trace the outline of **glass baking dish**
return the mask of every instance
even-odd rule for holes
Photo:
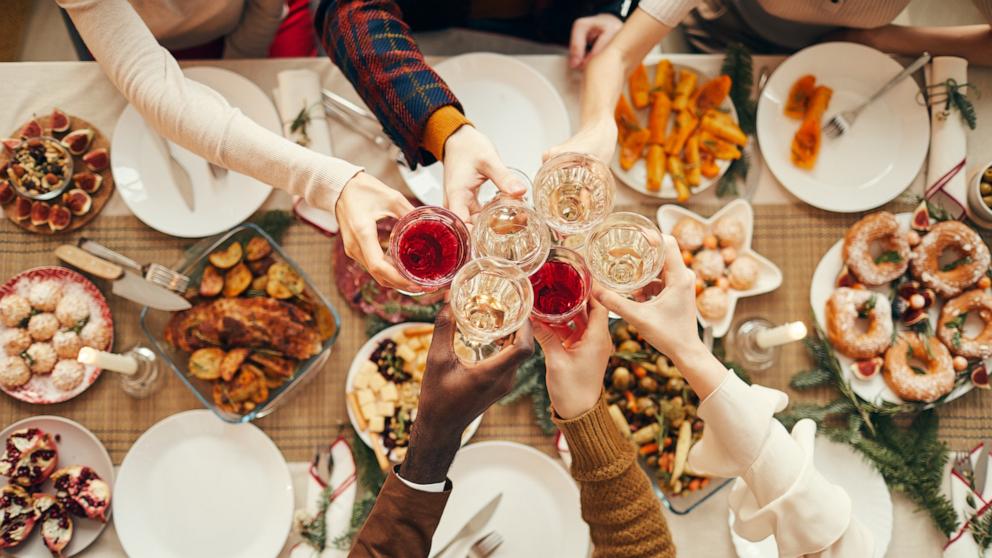
[[[643,459],[639,459],[639,463],[645,471],[652,484],[652,488],[657,496],[670,511],[677,515],[686,515],[702,504],[719,491],[731,483],[733,479],[727,479],[710,477],[710,483],[704,488],[676,496],[665,491],[652,469],[644,464]]]
[[[176,270],[190,277],[192,285],[198,285],[209,254],[224,248],[235,242],[245,243],[252,236],[260,236],[269,242],[277,258],[290,266],[305,281],[305,291],[316,304],[326,307],[334,322],[334,332],[322,345],[320,353],[298,364],[293,376],[279,387],[270,389],[268,398],[246,414],[239,414],[226,411],[217,407],[212,398],[213,382],[199,379],[189,374],[187,368],[188,354],[170,345],[164,338],[166,326],[173,313],[144,307],[140,314],[140,324],[144,333],[158,354],[162,356],[182,382],[189,388],[205,407],[209,408],[223,420],[232,423],[244,423],[268,415],[287,400],[292,392],[312,379],[327,361],[340,330],[341,322],[339,313],[323,294],[316,289],[313,282],[297,263],[267,234],[260,227],[246,222],[221,235],[216,240],[200,242]]]

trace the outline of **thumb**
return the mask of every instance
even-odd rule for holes
[[[602,285],[594,281],[592,293],[594,298],[601,304],[609,310],[619,315],[628,321],[633,318],[636,310],[631,304],[636,304],[620,295],[603,287]]]
[[[564,354],[564,349],[560,340],[556,333],[539,321],[532,319],[531,321],[534,338],[541,347],[547,359],[554,359],[560,355]]]
[[[529,187],[528,180],[523,172],[509,168],[500,162],[493,165],[489,172],[488,177],[495,185],[500,192],[507,195],[515,197],[520,197],[526,194]]]
[[[435,326],[432,338],[432,344],[439,340],[446,344],[453,344],[454,336],[454,321],[450,303],[446,303],[436,315],[434,324]]]
[[[587,18],[580,18],[575,21],[572,27],[570,40],[569,55],[569,66],[574,69],[579,67],[586,56],[587,40],[591,24]]]

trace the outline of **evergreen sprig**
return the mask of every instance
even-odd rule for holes
[[[973,518],[970,527],[974,540],[983,554],[992,546],[992,511],[987,511],[982,517]]]
[[[949,78],[943,82],[927,86],[927,92],[937,104],[943,104],[942,114],[945,118],[950,115],[952,109],[957,110],[961,118],[970,129],[974,130],[977,125],[977,115],[973,103],[961,89],[968,88],[977,91],[973,84],[967,83],[958,83],[954,78]]]
[[[545,434],[553,434],[557,428],[551,419],[550,400],[547,390],[545,372],[546,368],[544,356],[539,346],[535,348],[535,353],[518,368],[514,384],[509,393],[500,400],[500,405],[507,405],[512,404],[526,396],[531,397],[535,421]]]
[[[742,152],[741,157],[731,162],[726,171],[720,178],[717,184],[716,194],[718,198],[737,196],[739,195],[738,183],[745,180],[750,168],[750,155],[746,152]]]
[[[746,135],[754,135],[756,130],[756,103],[752,97],[753,85],[753,62],[750,52],[741,43],[733,43],[728,48],[721,69],[721,73],[731,78],[731,85],[729,96],[736,111],[739,125]],[[739,195],[738,183],[745,179],[750,169],[750,159],[745,151],[741,157],[733,161],[718,182],[716,191],[716,195],[720,198]]]
[[[277,242],[281,243],[284,236],[289,227],[294,223],[294,216],[290,211],[282,210],[269,210],[257,214],[252,217],[250,221],[259,227]]]

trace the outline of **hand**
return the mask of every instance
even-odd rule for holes
[[[457,357],[454,348],[455,327],[450,306],[445,306],[436,318],[434,331],[422,384],[419,404],[406,459],[401,467],[400,475],[411,482],[425,484],[443,481],[460,443],[462,434],[466,427],[496,401],[509,392],[513,385],[517,367],[533,354],[533,341],[530,326],[526,324],[514,334],[513,341],[498,353],[478,363],[466,364]]]
[[[490,179],[502,193],[517,197],[523,196],[526,192],[527,186],[520,177],[503,163],[491,141],[471,125],[464,125],[446,140],[444,148],[444,182],[447,207],[466,222],[481,209],[477,197],[480,186]]]
[[[603,389],[603,380],[609,358],[614,349],[608,324],[608,310],[595,300],[590,300],[588,325],[578,342],[566,343],[558,333],[537,321],[533,321],[534,335],[544,352],[547,372],[546,377],[548,392],[555,412],[564,420],[578,417],[596,405]]]
[[[611,118],[592,122],[583,126],[579,131],[564,143],[548,150],[543,155],[543,161],[564,153],[577,153],[594,156],[609,165],[616,148],[617,136],[617,127],[615,122]]]
[[[620,30],[623,26],[623,22],[613,14],[603,13],[581,18],[574,21],[571,32],[569,62],[570,68],[577,69],[584,68],[589,59],[599,53]]]
[[[335,210],[346,254],[365,267],[377,282],[388,287],[413,292],[419,290],[417,285],[403,277],[385,256],[379,241],[376,223],[380,218],[391,217],[400,218],[414,208],[409,201],[401,194],[365,172],[360,172],[347,182],[336,203]]]

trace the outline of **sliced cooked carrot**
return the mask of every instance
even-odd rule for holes
[[[688,107],[689,99],[695,88],[697,81],[697,74],[689,70],[681,69],[678,73],[678,81],[675,87],[675,91],[673,99],[673,109],[681,111]]]
[[[637,108],[644,108],[649,104],[650,86],[646,69],[641,63],[631,74],[628,79],[628,84],[633,105]]]
[[[621,145],[630,132],[635,129],[640,128],[636,114],[624,95],[622,93],[615,107],[614,116],[618,130],[618,141]]]
[[[657,66],[654,78],[653,91],[664,93],[670,97],[674,96],[675,90],[675,77],[673,65],[669,60],[665,59],[659,62]]]
[[[698,186],[701,182],[701,161],[698,134],[692,134],[686,142],[684,154],[686,181],[690,186]]]
[[[641,156],[650,135],[647,129],[639,129],[629,133],[621,146],[620,161],[621,167],[625,170],[629,170]]]
[[[650,455],[658,452],[659,446],[656,442],[652,442],[640,447],[638,451],[640,455]]]
[[[784,107],[784,111],[785,115],[791,118],[799,120],[804,117],[811,97],[815,88],[816,78],[812,75],[808,74],[801,77],[791,86],[787,100]]]
[[[673,132],[666,137],[665,151],[670,155],[676,155],[680,154],[686,141],[696,128],[699,122],[695,115],[690,110],[684,110],[677,113],[675,120],[675,126]]]
[[[653,192],[659,192],[665,171],[665,155],[663,147],[658,144],[650,144],[648,148],[646,161],[647,165],[647,179],[646,190]]]
[[[746,145],[747,141],[747,136],[728,114],[712,109],[706,112],[703,116],[700,124],[703,129],[724,140],[740,146]]]
[[[720,75],[704,84],[694,93],[694,103],[698,114],[721,105],[728,95],[731,87],[731,78],[726,75]]]
[[[677,201],[684,202],[688,200],[690,196],[690,189],[687,183],[683,164],[680,158],[674,155],[669,155],[667,165],[669,174],[671,175],[677,195]]]
[[[663,92],[659,92],[654,97],[650,113],[648,128],[650,132],[650,137],[649,142],[653,144],[664,144],[668,122],[671,112],[671,101],[667,94]]]

